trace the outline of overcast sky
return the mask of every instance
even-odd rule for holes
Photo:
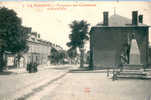
[[[109,15],[111,16],[115,13],[117,14],[131,19],[131,12],[135,10],[138,10],[139,14],[143,14],[144,16],[144,24],[147,24],[151,26],[151,2],[142,2],[144,1],[138,2],[109,2],[89,1],[64,1],[60,2],[55,1],[47,2],[33,2],[29,1],[31,2],[1,2],[0,5],[13,9],[17,12],[18,16],[22,18],[23,25],[28,27],[32,27],[32,31],[40,33],[42,39],[48,40],[53,43],[55,43],[59,45],[65,49],[67,49],[66,43],[69,41],[68,36],[69,35],[71,30],[70,31],[69,24],[74,20],[80,20],[84,19],[85,20],[92,26],[96,25],[97,23],[102,22],[103,17],[102,12],[105,11],[109,11]],[[150,37],[150,42],[151,40],[151,35]]]

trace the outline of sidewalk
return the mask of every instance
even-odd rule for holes
[[[7,70],[15,74],[28,73],[26,69],[27,68],[13,68],[15,69],[11,69]],[[39,65],[38,67],[38,71],[41,71],[47,69],[56,67],[53,65]]]
[[[33,94],[41,89],[42,89],[53,82],[63,77],[69,71],[67,70],[56,70],[51,68],[56,66],[43,66],[39,67],[39,71],[36,73],[32,73],[30,74],[26,72],[26,69],[12,69],[8,71],[14,71],[12,72],[17,73],[19,74],[5,75],[0,75],[0,90],[1,88],[0,95],[0,100],[23,100]],[[25,74],[20,74],[20,73],[24,73]]]

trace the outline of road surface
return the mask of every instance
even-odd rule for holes
[[[109,77],[107,77],[105,73],[68,73],[65,77],[61,79],[61,81],[55,83],[44,89],[46,90],[43,91],[47,91],[44,96],[40,97],[41,99],[39,100],[151,100],[151,80],[130,79],[120,79],[116,81],[112,81],[111,76]],[[51,88],[51,87],[56,87],[52,89]],[[57,85],[57,86],[54,85],[58,84]]]
[[[22,72],[18,74],[17,74],[13,72],[7,72],[3,74],[0,74],[0,100],[14,100],[14,98],[18,98],[23,97],[25,100],[27,97],[27,95],[31,94],[32,91],[32,94],[34,90],[36,92],[38,91],[34,89],[38,89],[42,87],[43,86],[45,86],[50,82],[54,80],[56,79],[54,78],[60,77],[69,70],[70,67],[71,69],[71,66],[54,66],[53,68],[51,65],[49,69],[49,67],[46,69],[40,70],[36,73],[30,73],[30,74],[26,72]],[[17,68],[16,70],[18,71]],[[44,65],[43,67],[45,67]],[[25,98],[24,96],[25,94]]]

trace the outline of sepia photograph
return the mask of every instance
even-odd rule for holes
[[[151,0],[0,0],[0,100],[151,100],[151,22]]]

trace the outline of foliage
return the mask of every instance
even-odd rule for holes
[[[62,60],[65,58],[65,52],[61,51],[59,54],[59,59]]]
[[[77,56],[77,52],[76,49],[73,49],[71,48],[67,51],[68,57],[72,58],[71,59],[76,57]]]
[[[71,23],[73,24],[70,24],[70,27],[72,31],[71,30],[71,34],[69,34],[70,43],[69,41],[67,44],[67,46],[73,48],[78,48],[76,47],[81,48],[83,48],[85,41],[89,40],[88,33],[88,28],[89,24],[85,21],[84,20],[80,21],[76,21],[76,20]]]
[[[0,8],[0,23],[1,21],[0,26],[0,38],[2,42],[2,46],[1,46],[3,51],[6,51],[11,52],[15,54],[17,53],[25,50],[26,51],[28,50],[28,46],[27,45],[26,40],[28,37],[28,33],[24,32],[24,28],[25,29],[21,24],[21,19],[19,18],[14,10],[11,10],[7,8]]]
[[[55,48],[52,47],[51,52],[51,57],[50,55],[51,63],[56,63],[57,62],[57,58],[58,52]]]
[[[69,25],[71,29],[71,34],[69,34],[70,43],[69,41],[67,44],[67,46],[71,48],[69,49],[75,49],[76,51],[76,48],[79,48],[80,52],[81,52],[80,57],[80,67],[83,67],[83,62],[84,64],[83,58],[84,60],[83,56],[84,58],[84,45],[87,40],[89,40],[88,32],[88,28],[89,24],[85,21],[84,20],[78,21],[74,20],[76,21],[71,22],[73,23]]]
[[[3,62],[3,56],[2,56],[4,52],[8,52],[13,54],[17,54],[22,52],[26,52],[28,51],[27,40],[28,36],[28,32],[25,32],[25,30],[26,28],[22,26],[22,23],[21,18],[18,17],[16,12],[13,10],[3,7],[1,8],[0,9],[0,56],[1,54],[0,59],[0,71],[2,71],[4,65],[2,64]]]
[[[50,60],[51,58],[51,63],[56,64],[57,64],[62,61],[63,61],[63,60],[65,57],[65,52],[56,50],[57,49],[53,48],[51,49],[51,53]]]

